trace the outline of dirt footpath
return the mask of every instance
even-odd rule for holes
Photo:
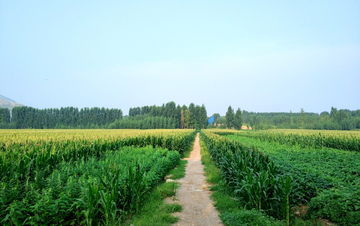
[[[205,181],[204,170],[203,171],[204,166],[201,164],[201,160],[199,140],[199,132],[195,140],[194,146],[189,158],[185,158],[188,162],[184,178],[177,180],[181,185],[177,190],[176,197],[183,209],[182,212],[177,213],[173,214],[177,216],[181,219],[174,225],[191,226],[216,226],[223,225],[219,217],[218,218],[219,213],[214,207],[210,198],[211,193],[208,189],[209,184]]]

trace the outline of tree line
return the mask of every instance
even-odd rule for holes
[[[176,121],[172,118],[170,118],[159,116],[138,115],[140,116],[135,116],[129,117],[125,119],[119,120],[117,120],[109,125],[109,129],[175,129],[176,127]]]
[[[11,119],[9,111],[9,116],[4,121],[2,117],[0,122],[1,128],[12,128],[21,129],[25,128],[44,129],[52,129],[56,128],[60,129],[71,128],[104,128],[117,119],[121,119],[123,112],[119,109],[100,108],[96,107],[92,108],[83,108],[79,109],[74,107],[68,107],[57,109],[58,108],[40,109],[33,108],[31,107],[23,106],[21,107],[16,107],[12,109]]]
[[[204,105],[200,106],[192,103],[188,106],[185,105],[181,106],[172,101],[160,106],[147,106],[130,108],[129,112],[129,116],[123,117],[123,112],[119,109],[97,108],[99,107],[89,108],[84,108],[80,109],[73,107],[42,109],[38,109],[26,106],[13,108],[11,113],[9,109],[4,108],[0,109],[0,128],[13,128],[21,129],[25,128],[44,129],[51,129],[55,128],[59,129],[72,128],[116,128],[139,129],[178,128],[201,129],[207,127],[208,121],[206,109]]]
[[[349,130],[360,129],[360,110],[356,110],[338,109],[332,106],[330,112],[324,111],[319,114],[315,113],[306,112],[302,109],[298,112],[282,112],[278,113],[274,112],[266,113],[249,112],[244,110],[241,112],[243,124],[247,125],[255,129],[306,129],[329,130]],[[214,121],[216,126],[224,128],[228,127],[232,120],[228,121],[229,116],[221,116],[218,114],[214,114]],[[228,108],[226,115],[231,115]],[[235,127],[234,125],[229,127]]]
[[[150,118],[153,117],[160,117],[165,118],[172,121],[169,128],[175,128],[186,129],[184,128],[193,129],[202,129],[207,127],[208,123],[207,111],[204,105],[200,106],[190,102],[189,106],[183,105],[184,106],[177,105],[172,101],[157,107],[156,105],[131,108],[129,110],[129,120],[137,120],[136,116],[146,116]]]

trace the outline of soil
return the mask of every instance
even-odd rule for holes
[[[199,133],[195,140],[194,146],[189,158],[185,158],[188,162],[184,178],[176,180],[180,185],[176,192],[176,196],[172,198],[168,198],[167,202],[177,202],[182,206],[183,210],[172,215],[177,216],[181,219],[173,226],[187,225],[185,226],[218,226],[223,225],[219,216],[219,212],[215,208],[210,197],[211,193],[208,188],[210,184],[207,183],[204,174],[204,167],[201,163],[200,147],[199,142]]]

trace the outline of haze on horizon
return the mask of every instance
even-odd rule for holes
[[[0,2],[0,94],[15,100],[20,103],[37,108],[90,107],[120,108],[127,115],[130,107],[149,105],[160,105],[172,101],[179,105],[194,103],[198,105],[205,104],[209,116],[216,112],[224,115],[229,105],[236,109],[258,112],[299,112],[301,107],[307,112],[330,111],[331,107],[354,110],[360,109],[360,1],[353,0],[345,1],[252,1],[248,2],[230,1],[151,1],[144,2],[126,1],[16,1],[4,0]]]

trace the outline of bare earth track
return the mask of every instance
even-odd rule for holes
[[[181,184],[177,191],[176,198],[182,207],[183,208],[182,212],[177,213],[173,214],[177,216],[181,219],[174,225],[177,226],[181,225],[184,226],[218,226],[223,225],[218,215],[219,215],[218,211],[214,207],[210,198],[211,193],[208,189],[209,184],[206,182],[204,174],[204,167],[201,163],[200,147],[199,142],[199,132],[195,140],[194,146],[189,158],[185,158],[188,162],[185,173],[185,177],[177,181]]]

